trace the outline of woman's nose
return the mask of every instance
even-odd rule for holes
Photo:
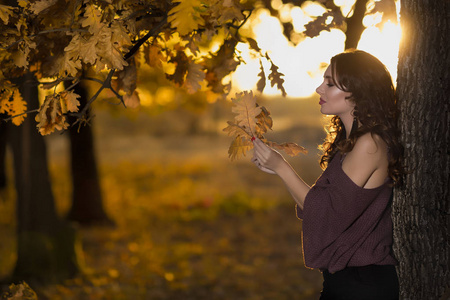
[[[317,94],[320,94],[322,85],[323,85],[323,83],[317,87],[316,90],[315,90]]]

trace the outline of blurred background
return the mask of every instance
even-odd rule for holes
[[[250,161],[251,151],[242,159],[230,161],[227,151],[232,139],[222,131],[227,121],[233,119],[230,100],[199,92],[192,95],[172,86],[161,73],[142,67],[137,81],[141,104],[138,108],[123,108],[106,92],[93,106],[91,125],[100,181],[102,204],[107,221],[95,226],[78,226],[80,264],[83,272],[74,278],[60,283],[33,287],[41,299],[317,299],[322,284],[320,271],[304,268],[301,246],[301,221],[296,218],[293,201],[279,178],[259,171]],[[325,136],[324,126],[326,119],[319,112],[318,98],[314,93],[331,56],[344,50],[345,34],[337,28],[294,43],[285,38],[279,18],[271,16],[268,10],[261,8],[255,12],[244,28],[271,57],[284,75],[287,97],[282,97],[278,89],[267,86],[257,100],[270,111],[274,122],[273,131],[267,135],[267,139],[278,142],[294,142],[305,147],[309,153],[288,160],[309,185],[320,175],[318,148]],[[54,133],[45,137],[53,192],[58,213],[64,218],[71,209],[72,190],[69,133]],[[386,24],[380,29],[381,16],[367,16],[364,31],[358,47],[379,57],[388,66],[395,80],[397,54],[400,31],[398,24]],[[7,278],[16,262],[15,211],[15,193],[13,180],[9,180],[6,188],[1,191],[0,210],[0,278]],[[244,43],[236,46],[244,61],[229,79],[233,87],[230,95],[243,90],[256,90],[260,63]],[[271,5],[288,21],[294,24],[294,35],[301,32],[312,17],[322,15],[325,9],[316,2],[306,3],[302,8],[276,0]],[[12,154],[7,152],[6,167],[8,178],[13,178]],[[334,1],[345,10],[356,1]],[[96,88],[95,83],[86,87],[91,94]]]

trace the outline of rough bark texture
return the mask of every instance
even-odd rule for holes
[[[99,225],[112,225],[113,223],[109,218],[104,210],[95,154],[93,131],[91,126],[77,125],[69,128],[71,159],[72,181],[73,190],[72,199],[72,205],[68,215],[68,219],[77,222],[82,226]],[[75,87],[75,93],[81,96],[79,100],[80,102],[80,109],[86,105],[88,97],[86,89],[80,84]],[[72,117],[71,122],[77,121]],[[89,117],[90,113],[86,116]]]
[[[5,158],[6,160],[7,132],[7,125],[4,121],[0,121],[0,190],[6,187],[7,182],[6,175],[6,163]],[[0,118],[5,116],[0,114]]]
[[[47,164],[46,146],[43,138],[36,129],[36,123],[33,117],[29,116],[20,127],[10,125],[10,141],[14,159],[14,168],[17,197],[17,238],[18,242],[17,255],[17,260],[12,280],[46,281],[70,277],[78,271],[78,262],[75,248],[76,240],[75,230],[68,224],[63,222],[58,218],[55,208]],[[28,104],[28,109],[32,110],[38,108],[38,92],[32,76],[28,74],[20,87],[21,94]]]
[[[405,177],[405,184],[402,188],[396,189],[393,210],[395,244],[394,249],[400,263],[398,267],[401,287],[401,299],[450,299],[449,291],[450,275],[450,227],[449,212],[450,144],[449,89],[450,43],[449,39],[450,1],[404,0],[401,4],[402,41],[400,46],[397,90],[400,102],[402,140],[405,146],[405,163],[412,172]]]

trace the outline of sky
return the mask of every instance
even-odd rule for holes
[[[252,33],[259,46],[263,51],[268,53],[270,57],[279,68],[279,72],[284,74],[284,86],[288,97],[293,98],[309,97],[314,93],[315,89],[322,81],[323,72],[331,57],[344,51],[345,34],[341,30],[333,29],[329,32],[323,30],[319,36],[312,38],[308,37],[296,45],[289,42],[282,32],[282,26],[277,18],[271,16],[268,10],[260,8],[244,26]],[[385,23],[382,29],[374,25],[381,21],[381,14],[369,15],[362,21],[367,28],[363,33],[357,49],[369,52],[381,60],[389,70],[395,83],[397,71],[398,49],[401,33],[399,24]],[[259,79],[260,65],[259,59],[249,48],[247,44],[239,43],[237,48],[245,62],[240,65],[231,77],[232,82],[235,92],[246,90],[256,90],[256,84]],[[272,0],[272,6],[278,8],[284,21],[291,21],[294,26],[294,30],[300,34],[304,29],[304,25],[313,19],[312,17],[322,15],[325,10],[321,5],[312,2],[301,9],[290,4],[284,4],[279,0]],[[345,16],[353,4],[355,0],[335,0],[336,5],[342,5],[342,10]],[[282,95],[276,88],[266,84],[264,95]],[[266,75],[270,74],[270,64],[266,59],[262,60]]]

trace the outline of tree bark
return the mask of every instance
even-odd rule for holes
[[[14,169],[17,194],[17,229],[18,253],[16,265],[11,280],[51,281],[73,276],[78,270],[78,261],[75,249],[76,243],[76,234],[74,228],[58,218],[55,208],[47,164],[46,147],[43,137],[39,134],[33,117],[28,116],[21,126],[10,125],[10,140],[14,158]],[[37,86],[32,75],[28,74],[24,78],[20,87],[21,94],[28,104],[28,109],[33,110],[39,107]]]
[[[72,183],[73,188],[72,201],[72,205],[67,217],[68,219],[76,222],[83,226],[98,225],[112,225],[113,223],[104,210],[96,159],[92,126],[92,119],[89,125],[74,126],[69,128],[71,159]],[[87,90],[79,83],[74,90],[80,97],[80,110],[87,104],[88,98]],[[71,117],[70,122],[72,123],[77,120]],[[90,112],[85,116],[89,118]]]
[[[8,127],[6,123],[0,120],[0,190],[1,190],[5,188],[7,183],[6,172],[6,159],[7,137],[7,127]],[[4,116],[0,114],[0,118]]]
[[[449,90],[450,43],[449,39],[450,25],[449,13],[450,5],[449,1],[414,0],[401,0],[401,10],[402,40],[400,45],[397,88],[401,113],[400,120],[403,143],[405,147],[405,165],[411,172],[405,176],[405,185],[395,190],[393,209],[394,233],[395,242],[394,249],[399,262],[398,267],[401,291],[401,299],[447,299],[450,281],[450,222],[449,215],[450,143]]]

